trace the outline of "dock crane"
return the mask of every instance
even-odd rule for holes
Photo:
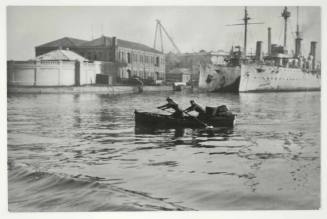
[[[177,52],[179,54],[181,53],[179,49],[175,43],[172,38],[168,33],[165,28],[161,23],[160,20],[156,19],[156,26],[155,33],[154,44],[153,48],[156,49],[157,47],[157,39],[159,34],[161,46],[161,52],[164,52],[163,44],[163,40],[162,31],[165,33],[167,37],[170,41]]]

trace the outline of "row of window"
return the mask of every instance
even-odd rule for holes
[[[130,63],[137,63],[135,62],[150,64],[157,66],[159,66],[164,63],[163,62],[164,60],[158,56],[153,56],[138,54],[128,52],[120,51],[119,53],[119,57],[118,57],[120,61]]]
[[[164,78],[164,74],[162,73],[156,72],[140,71],[134,70],[130,70],[124,71],[122,70],[120,74],[120,77],[123,78],[130,78],[134,76],[136,76],[145,79],[150,77],[157,80],[162,80]]]

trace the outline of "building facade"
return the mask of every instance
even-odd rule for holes
[[[96,75],[101,73],[101,62],[91,62],[71,51],[63,50],[56,50],[43,54],[39,56],[34,60],[22,61],[8,61],[7,66],[7,82],[9,86],[74,86],[94,84],[96,83]]]
[[[34,52],[39,55],[51,48],[68,48],[91,61],[99,61],[103,62],[104,69],[103,70],[103,74],[107,75],[113,83],[122,83],[134,77],[137,77],[145,81],[150,81],[154,82],[158,80],[165,80],[165,61],[164,54],[161,52],[143,44],[133,42],[119,39],[115,37],[110,37],[102,36],[102,37],[89,41],[79,40],[67,37],[44,44],[36,47]]]

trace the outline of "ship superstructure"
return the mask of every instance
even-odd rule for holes
[[[295,53],[291,55],[287,50],[287,27],[288,19],[291,15],[286,6],[281,14],[284,21],[284,37],[283,46],[271,43],[271,27],[268,28],[268,51],[266,56],[263,55],[262,47],[263,42],[259,40],[256,44],[256,51],[255,56],[247,56],[246,51],[247,29],[248,22],[249,17],[246,8],[244,18],[244,45],[242,53],[240,47],[236,47],[232,49],[229,58],[226,59],[226,65],[212,65],[200,70],[199,88],[204,89],[211,92],[216,91],[248,92],[259,91],[281,91],[314,90],[320,90],[320,65],[316,60],[316,48],[317,42],[311,42],[310,47],[310,52],[308,57],[303,57],[301,46],[302,38],[297,21],[297,26],[295,44]]]
[[[248,62],[249,58],[247,55],[247,45],[248,25],[259,24],[264,24],[260,22],[248,22],[253,19],[250,18],[246,7],[245,6],[244,11],[243,23],[231,24],[226,26],[244,26],[244,31],[243,52],[240,46],[236,46],[231,49],[229,57],[225,59],[225,65],[214,65],[203,67],[200,72],[199,87],[201,89],[212,92],[238,92],[240,80],[241,70],[241,63],[245,63]]]
[[[316,60],[316,48],[317,42],[314,41],[310,43],[310,52],[308,57],[303,56],[302,53],[301,43],[302,39],[297,21],[297,26],[295,44],[295,53],[291,54],[287,50],[287,25],[288,19],[291,15],[286,6],[281,14],[284,19],[284,39],[283,46],[279,46],[275,44],[271,44],[271,29],[268,27],[268,54],[264,58],[262,55],[262,41],[257,42],[255,61],[241,64],[241,74],[239,88],[239,92],[270,91],[291,91],[314,90],[320,90],[320,66]]]

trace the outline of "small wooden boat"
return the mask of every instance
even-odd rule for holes
[[[208,117],[206,116],[200,119],[192,116],[186,116],[182,118],[175,118],[169,115],[145,112],[139,112],[135,109],[135,125],[138,126],[148,127],[167,128],[175,128],[179,127],[188,128],[202,128],[207,126],[205,125],[216,127],[230,127],[234,126],[235,119],[236,115],[232,114],[225,116],[212,116]]]

